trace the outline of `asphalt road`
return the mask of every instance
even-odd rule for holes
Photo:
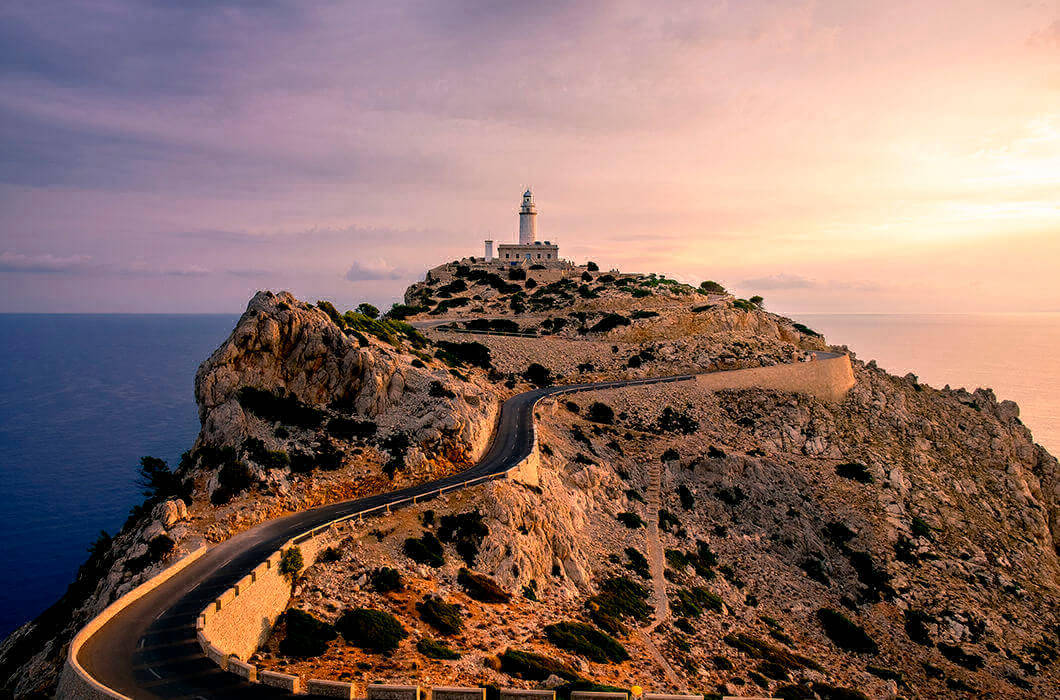
[[[195,619],[211,600],[238,581],[290,538],[327,522],[387,504],[402,502],[414,495],[428,498],[442,488],[482,476],[500,476],[530,453],[534,440],[533,407],[540,398],[561,393],[691,380],[695,375],[688,374],[668,377],[549,387],[518,394],[503,404],[493,443],[481,461],[461,473],[393,492],[324,506],[262,523],[214,547],[174,577],[115,616],[83,645],[77,660],[97,681],[132,698],[253,698],[289,697],[288,693],[256,684],[249,684],[220,669],[202,655],[195,638]]]

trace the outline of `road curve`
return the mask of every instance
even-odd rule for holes
[[[673,376],[546,387],[518,394],[503,403],[492,445],[478,463],[460,473],[388,493],[327,505],[265,522],[215,546],[176,575],[117,614],[84,643],[76,659],[91,676],[104,685],[131,698],[257,698],[290,697],[285,691],[245,682],[220,668],[203,656],[196,640],[195,621],[202,609],[290,539],[323,523],[393,503],[398,508],[413,496],[431,497],[442,489],[479,477],[499,477],[530,454],[534,443],[533,406],[544,397],[583,391],[694,380],[694,373]]]

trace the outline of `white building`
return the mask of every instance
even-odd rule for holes
[[[493,255],[493,240],[485,240],[485,258],[487,262],[495,261],[505,265],[516,266],[542,265],[546,267],[554,267],[567,264],[559,259],[558,245],[548,241],[541,242],[536,240],[537,232],[537,213],[531,189],[524,192],[519,213],[519,236],[517,244],[498,244],[495,259]]]

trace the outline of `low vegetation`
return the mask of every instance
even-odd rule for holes
[[[346,610],[335,623],[335,628],[348,643],[373,653],[385,653],[393,651],[409,634],[394,616],[384,611],[364,608]]]
[[[455,605],[447,603],[441,598],[437,596],[428,596],[416,604],[416,608],[422,620],[433,627],[440,633],[444,635],[454,635],[460,633],[463,628],[463,619],[459,608]]]
[[[287,656],[306,657],[315,657],[324,653],[328,647],[328,642],[336,638],[338,634],[334,626],[319,620],[310,614],[298,609],[290,609],[284,613],[283,619],[286,629],[286,636],[280,641],[279,648],[280,653]]]
[[[620,663],[629,659],[629,655],[621,643],[609,635],[586,623],[565,621],[546,626],[544,630],[546,636],[551,643],[560,648],[583,656],[592,661],[600,663]]]

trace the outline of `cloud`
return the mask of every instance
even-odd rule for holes
[[[28,255],[17,253],[10,251],[0,252],[0,272],[46,273],[59,273],[86,269],[90,264],[91,256],[83,255],[78,255],[63,257],[50,254]]]
[[[355,282],[360,281],[396,280],[408,277],[408,271],[396,268],[380,258],[375,260],[355,261],[345,274],[345,279]]]
[[[742,281],[741,286],[763,290],[808,289],[817,288],[821,286],[817,281],[798,275],[780,273],[767,276],[747,279]]]

